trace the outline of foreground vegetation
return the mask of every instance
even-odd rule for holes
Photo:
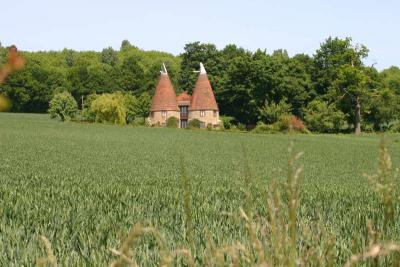
[[[217,265],[222,262],[249,265],[265,263],[274,266],[290,266],[295,262],[303,266],[342,266],[355,254],[354,260],[390,253],[392,258],[367,261],[368,266],[389,266],[397,260],[395,251],[399,248],[390,242],[399,242],[399,207],[397,196],[398,180],[388,179],[390,171],[384,171],[384,179],[368,178],[362,174],[375,174],[379,166],[378,158],[379,136],[371,135],[357,137],[346,135],[259,135],[201,131],[181,131],[172,129],[125,127],[96,124],[63,123],[50,120],[47,115],[9,114],[2,113],[0,133],[0,207],[0,266],[17,266],[54,261],[63,266],[97,266],[125,264],[129,259],[140,265],[180,264]],[[389,135],[388,147],[395,167],[400,159],[400,135]],[[297,150],[305,153],[294,161],[295,151],[289,158],[287,150],[291,139]],[[46,236],[55,254],[52,258],[50,248],[46,251],[40,236]],[[387,159],[382,155],[381,170],[388,170]]]

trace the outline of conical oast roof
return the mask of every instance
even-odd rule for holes
[[[203,65],[200,63],[201,67],[200,73],[197,81],[194,88],[191,101],[191,105],[189,106],[189,110],[219,110],[215,98],[212,88]]]
[[[177,103],[175,91],[170,80],[168,75],[166,72],[162,72],[160,78],[160,79],[156,87],[154,96],[153,97],[151,106],[150,111],[179,111],[179,108]]]

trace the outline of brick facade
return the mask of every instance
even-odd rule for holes
[[[152,111],[150,114],[149,118],[149,122],[151,125],[160,126],[165,126],[166,124],[167,119],[171,117],[175,117],[179,119],[180,117],[180,112],[178,111]]]
[[[210,125],[214,128],[219,127],[220,122],[219,117],[218,111],[212,110],[205,110],[199,111],[201,110],[196,110],[194,111],[190,111],[189,114],[189,121],[193,119],[197,119],[204,123],[202,127],[207,127],[208,124],[212,124]]]

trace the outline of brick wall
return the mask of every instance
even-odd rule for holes
[[[207,110],[203,111],[205,112],[204,116],[201,116],[201,114],[200,110],[196,110],[194,111],[190,111],[189,114],[189,121],[192,119],[197,119],[205,123],[205,127],[209,124],[211,123],[213,126],[214,127],[218,126],[220,124],[219,115],[218,111],[217,110],[215,115],[214,112],[214,110]]]
[[[149,121],[151,125],[158,125],[162,126],[166,124],[166,120],[170,117],[175,117],[179,119],[180,115],[180,112],[178,111],[166,111],[166,117],[162,116],[162,111],[155,111],[150,114]]]

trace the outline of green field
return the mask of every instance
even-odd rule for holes
[[[109,248],[119,248],[134,224],[151,225],[157,228],[169,249],[189,246],[185,237],[185,217],[182,194],[182,157],[190,180],[191,198],[195,245],[200,252],[206,245],[208,231],[218,245],[245,239],[246,235],[242,222],[235,215],[244,204],[246,181],[245,161],[249,162],[251,178],[286,180],[287,166],[287,151],[290,140],[294,141],[295,150],[305,152],[298,162],[305,167],[301,179],[301,200],[299,215],[302,221],[309,222],[320,220],[327,232],[336,237],[335,250],[336,265],[343,264],[351,255],[360,251],[367,241],[358,235],[366,232],[366,219],[381,217],[380,207],[364,173],[376,173],[380,135],[369,135],[357,137],[349,135],[263,135],[192,130],[149,128],[92,124],[64,123],[50,120],[47,115],[9,114],[2,113],[0,120],[0,266],[29,266],[35,264],[35,260],[46,255],[38,236],[43,234],[51,241],[58,263],[64,266],[105,266],[115,259]],[[153,239],[149,237],[136,247],[136,257],[141,265],[153,265],[160,259]],[[400,160],[400,135],[390,135],[388,145],[394,166],[398,167]],[[261,212],[263,203],[260,198],[254,197],[253,209]],[[400,230],[393,231],[393,239],[398,240]],[[393,229],[400,229],[400,223]]]

